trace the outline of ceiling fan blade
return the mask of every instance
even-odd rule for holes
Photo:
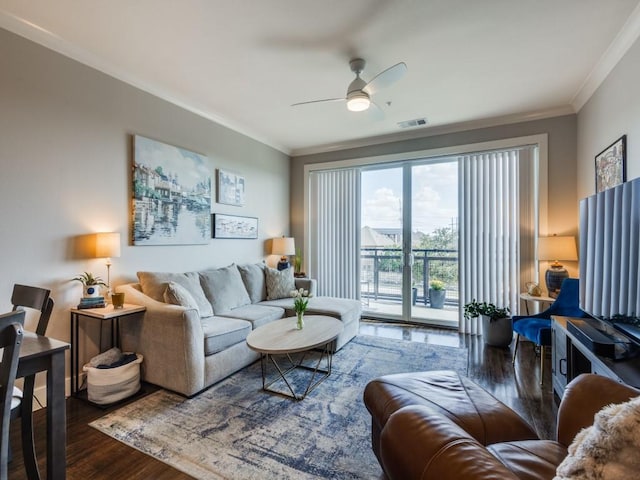
[[[330,99],[325,99],[310,101],[295,103],[291,105],[292,107],[309,104],[319,103],[328,102],[344,101],[347,99],[343,98],[334,98]]]
[[[385,116],[384,112],[380,107],[379,105],[372,101],[371,100],[370,106],[367,113],[369,118],[375,121],[379,121],[384,120]]]
[[[376,76],[364,86],[363,90],[370,95],[371,95],[378,91],[391,85],[404,76],[407,70],[407,65],[403,62],[401,62],[383,71]]]

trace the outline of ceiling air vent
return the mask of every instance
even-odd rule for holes
[[[397,123],[399,127],[400,128],[404,129],[405,128],[418,127],[423,126],[427,124],[427,119],[425,118],[420,118],[416,119],[399,122]]]

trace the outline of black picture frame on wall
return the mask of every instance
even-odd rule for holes
[[[219,239],[258,239],[258,218],[254,217],[232,215],[217,213],[212,214],[212,238]]]
[[[622,183],[626,182],[626,154],[627,150],[626,135],[623,135],[597,155],[595,157],[596,194]]]

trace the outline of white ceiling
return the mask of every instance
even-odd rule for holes
[[[288,153],[301,154],[419,135],[426,132],[577,112],[640,33],[640,0],[244,0],[0,0],[0,26],[19,34]],[[404,60],[409,68],[406,77],[373,97],[385,112],[384,120],[376,120],[366,113],[348,112],[343,102],[290,107],[291,103],[344,96],[353,77],[347,62],[358,55],[368,62],[362,77],[367,80],[385,68]],[[429,125],[412,131],[398,129],[397,122],[426,117]]]

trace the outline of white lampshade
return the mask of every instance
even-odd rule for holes
[[[272,254],[284,256],[291,255],[295,255],[295,245],[294,238],[290,237],[279,237],[273,239],[272,244]]]
[[[101,233],[96,233],[96,258],[113,258],[120,257],[121,252],[120,247],[120,233],[116,232],[103,232]]]
[[[578,259],[576,244],[574,236],[552,236],[548,237],[539,237],[538,242],[538,259],[544,261],[556,261],[560,260],[571,261],[577,261]]]

